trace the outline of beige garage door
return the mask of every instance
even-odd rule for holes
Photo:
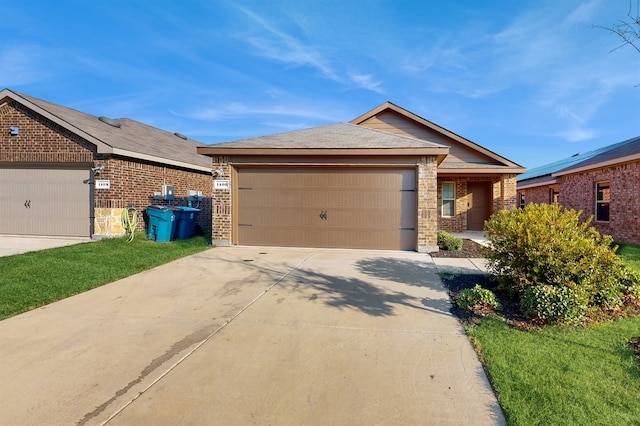
[[[47,169],[36,168],[30,169],[0,169],[0,234],[90,237],[90,186],[85,182],[90,176],[89,170]]]
[[[416,245],[416,187],[414,170],[379,169],[269,168],[248,168],[238,170],[237,243],[243,245],[264,245],[283,246],[414,250]]]

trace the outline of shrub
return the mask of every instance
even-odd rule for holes
[[[438,247],[444,250],[452,251],[456,251],[461,250],[462,246],[462,239],[454,236],[446,231],[439,230],[437,233],[437,241]]]
[[[530,318],[538,319],[545,323],[578,323],[584,316],[588,310],[586,293],[566,287],[556,287],[549,285],[539,285],[525,289],[520,300],[520,307],[523,314]]]
[[[463,309],[471,311],[482,308],[489,308],[497,310],[501,309],[501,306],[495,295],[492,291],[483,288],[477,283],[473,288],[462,290],[459,294],[457,300],[457,304]]]
[[[490,250],[486,253],[489,263],[489,268],[510,291],[521,298],[521,308],[526,315],[549,322],[572,320],[588,311],[585,307],[596,307],[612,309],[621,304],[625,294],[630,294],[640,281],[637,275],[628,271],[623,262],[611,247],[612,237],[600,235],[596,229],[590,226],[590,219],[581,223],[579,211],[566,209],[556,205],[529,204],[522,209],[502,210],[486,222],[485,229]]]
[[[619,278],[619,281],[623,289],[624,294],[640,300],[640,275],[638,272],[630,270],[629,268],[625,268],[623,272]]]

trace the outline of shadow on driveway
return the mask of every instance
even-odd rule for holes
[[[311,300],[319,298],[328,306],[340,309],[352,308],[370,316],[381,317],[397,316],[396,307],[400,306],[447,315],[451,315],[451,305],[434,265],[425,261],[388,257],[373,257],[355,260],[349,276],[337,273],[327,265],[326,271],[332,271],[327,273],[315,269],[305,268],[304,264],[292,271],[288,278],[295,281],[291,290],[308,293],[310,289],[312,294],[304,296]],[[433,294],[433,298],[424,296]],[[260,271],[265,272],[264,265]]]

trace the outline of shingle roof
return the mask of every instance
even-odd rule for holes
[[[447,148],[446,146],[411,137],[398,135],[347,123],[333,124],[283,133],[216,144],[210,147],[248,149],[255,148],[278,149],[355,149],[416,148]]]
[[[163,130],[126,118],[121,118],[113,121],[120,123],[120,127],[115,127],[102,121],[96,116],[6,89],[0,93],[0,100],[8,96],[30,109],[35,109],[38,113],[38,107],[54,117],[56,122],[72,132],[89,139],[90,142],[105,146],[99,146],[98,152],[109,152],[132,157],[187,167],[191,167],[201,170],[207,170],[211,168],[211,158],[197,153],[197,147],[207,145],[190,139],[185,139]]]
[[[640,153],[640,137],[630,139],[594,150],[580,154],[528,170],[523,174],[517,177],[518,182],[528,181],[545,176],[551,176],[552,174],[603,162],[630,155]]]

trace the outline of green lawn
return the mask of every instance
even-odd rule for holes
[[[631,337],[640,335],[640,318],[624,319],[588,329],[578,329],[563,327],[552,327],[534,331],[522,331],[511,328],[498,318],[485,318],[480,325],[468,328],[468,333],[480,348],[480,353],[496,393],[510,425],[627,425],[640,423],[640,369],[636,358],[628,342]]]
[[[494,317],[486,317],[477,325],[470,325],[465,328],[477,348],[510,425],[640,425],[640,363],[629,343],[630,338],[640,336],[640,317],[622,319],[587,328],[563,327],[548,327],[531,331],[522,331],[509,326],[501,319]],[[629,266],[640,271],[640,246],[623,245],[618,252]]]
[[[0,320],[53,302],[137,273],[185,256],[209,249],[205,237],[197,237],[165,243],[159,243],[147,240],[145,234],[140,234],[130,243],[123,239],[108,239],[0,258]]]
[[[635,269],[636,271],[640,272],[640,246],[627,244],[620,244],[617,253],[624,259],[626,264],[630,267]]]

